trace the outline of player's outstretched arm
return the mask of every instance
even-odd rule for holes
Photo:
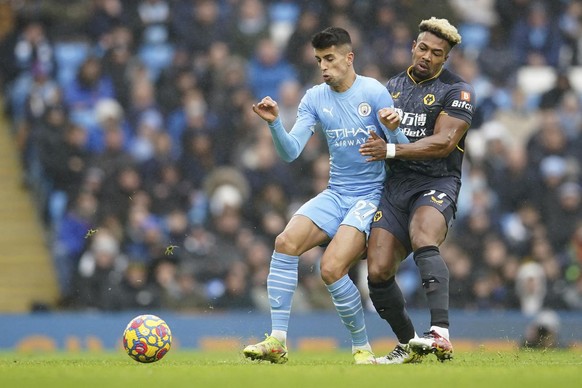
[[[389,157],[393,156],[394,144],[399,143],[409,143],[408,139],[402,132],[399,127],[401,120],[401,118],[397,111],[392,107],[387,107],[379,110],[378,113],[378,118],[383,127],[383,131],[385,132],[390,144],[388,144],[374,131],[370,131],[370,136],[365,143],[361,145],[359,151],[361,155],[369,157],[365,160],[369,162],[383,160]]]
[[[279,117],[279,110],[276,102],[267,96],[261,100],[258,104],[253,104],[252,108],[254,112],[267,122],[273,138],[274,145],[279,156],[286,162],[290,162],[296,159],[300,154],[310,137],[312,132],[308,130],[302,130],[296,125],[288,134]]]
[[[436,121],[433,135],[421,139],[413,143],[395,145],[395,158],[399,159],[420,160],[445,158],[455,149],[469,128],[470,124],[463,120],[445,114],[441,114]]]

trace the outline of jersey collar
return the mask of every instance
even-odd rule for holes
[[[411,73],[413,66],[410,66],[407,70],[406,72],[411,81],[415,84],[420,84],[425,83],[429,81],[433,80],[439,77],[442,72],[444,68],[444,66],[442,66],[440,70],[432,77],[428,79],[420,81],[420,82],[415,81],[411,74]]]

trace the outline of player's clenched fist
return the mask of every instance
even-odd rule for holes
[[[389,130],[395,130],[399,125],[401,120],[400,116],[394,108],[383,108],[378,111],[378,115],[380,122],[386,126]]]
[[[254,112],[258,115],[263,119],[269,123],[271,123],[278,117],[279,111],[277,102],[272,99],[271,97],[267,96],[262,99],[258,104],[253,104],[252,108]]]

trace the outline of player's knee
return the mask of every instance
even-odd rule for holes
[[[284,231],[276,237],[274,247],[276,252],[277,252],[289,255],[299,255],[299,248],[298,244],[290,239],[288,235]]]
[[[422,247],[431,246],[438,246],[444,241],[446,234],[447,230],[445,224],[442,228],[440,227],[431,227],[430,223],[417,223],[413,226],[411,226],[410,234],[411,238],[411,245],[414,251]]]
[[[381,252],[373,249],[368,250],[367,262],[368,278],[371,283],[379,283],[384,282],[393,277],[398,270],[399,262],[395,257],[395,255],[389,252]]]
[[[381,283],[386,281],[391,278],[396,274],[398,266],[391,265],[387,262],[380,262],[382,263],[374,262],[368,262],[368,278],[371,283]]]
[[[412,237],[411,238],[411,244],[412,248],[416,251],[420,248],[428,246],[436,246],[440,245],[440,241],[436,238],[425,233],[418,233],[418,234]]]
[[[322,261],[320,267],[320,271],[321,277],[325,284],[329,285],[332,284],[341,278],[347,271],[343,270],[332,262],[328,260],[329,261]]]

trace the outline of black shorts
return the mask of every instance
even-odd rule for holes
[[[376,214],[370,228],[382,228],[393,234],[402,244],[406,249],[408,254],[412,252],[412,247],[409,234],[409,226],[410,220],[416,209],[421,206],[432,206],[443,214],[449,228],[456,214],[456,205],[461,184],[460,180],[455,177],[443,177],[435,178],[411,173],[404,176],[395,176],[389,177]]]

